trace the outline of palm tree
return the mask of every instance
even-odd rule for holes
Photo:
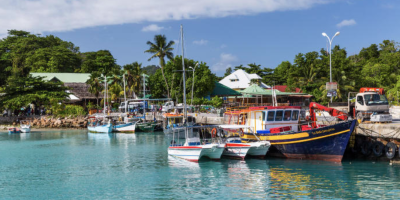
[[[100,80],[100,73],[96,71],[91,74],[89,79],[86,83],[90,85],[89,90],[89,92],[95,95],[96,97],[98,107],[99,103],[98,99],[99,95],[103,88],[103,85]]]
[[[173,50],[172,45],[175,44],[174,41],[169,41],[167,44],[167,40],[165,36],[166,35],[155,35],[154,38],[154,43],[150,41],[147,41],[147,43],[150,47],[149,49],[144,52],[146,53],[150,53],[154,54],[147,60],[149,61],[157,57],[159,58],[163,77],[167,88],[167,93],[169,99],[170,97],[168,83],[164,74],[164,70],[165,62],[164,57],[166,56],[169,60],[173,59],[173,55],[172,50]]]
[[[136,62],[129,64],[123,66],[124,73],[126,74],[126,78],[128,91],[128,96],[133,96],[134,93],[136,97],[137,96],[136,93],[139,93],[141,86],[141,65],[143,64]]]

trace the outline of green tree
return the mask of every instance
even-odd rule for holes
[[[124,73],[126,74],[126,79],[128,91],[128,96],[133,97],[134,95],[137,96],[141,90],[142,84],[141,72],[142,70],[141,65],[143,64],[136,62],[132,62],[134,63],[128,64],[123,66]]]
[[[169,99],[170,97],[169,88],[167,80],[164,74],[165,61],[164,59],[166,56],[169,60],[173,59],[173,55],[172,51],[173,51],[172,45],[174,45],[174,41],[169,41],[167,44],[167,40],[165,36],[166,35],[155,35],[154,39],[154,43],[150,41],[147,41],[147,45],[150,45],[149,49],[144,52],[154,54],[147,60],[149,61],[157,57],[159,58],[161,69],[162,75],[164,79],[166,85],[167,95]]]
[[[81,54],[82,62],[81,68],[76,72],[85,73],[92,73],[93,71],[97,71],[104,75],[110,76],[111,75],[117,72],[120,68],[116,63],[115,59],[112,55],[108,50],[100,50],[96,52],[86,52]]]
[[[90,76],[89,80],[86,83],[90,85],[89,90],[89,92],[95,95],[96,97],[97,102],[97,106],[99,106],[99,96],[101,92],[104,88],[104,85],[102,83],[102,78],[100,72],[96,71],[94,71]]]
[[[232,71],[233,72],[231,67],[228,67],[226,70],[225,75],[224,73],[224,77],[229,76],[231,73],[232,75]]]
[[[59,102],[64,101],[68,97],[68,93],[64,92],[69,89],[61,85],[63,84],[59,82],[43,81],[43,78],[39,77],[33,77],[30,75],[22,79],[18,78],[10,77],[8,81],[6,86],[1,88],[0,93],[4,93],[4,95],[0,96],[0,108],[14,109],[18,109],[29,104],[33,102],[39,102],[45,104],[49,104],[50,100]]]

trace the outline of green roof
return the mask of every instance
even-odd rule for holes
[[[271,95],[272,97],[272,89],[268,89],[268,90],[262,88],[256,84],[253,84],[244,90],[240,91],[242,94],[251,95]],[[282,92],[276,89],[274,89],[275,92],[277,96],[282,95],[308,95],[304,93],[298,93]]]
[[[241,93],[230,88],[218,82],[215,82],[215,86],[210,96],[239,96],[243,95]]]
[[[269,92],[265,90],[256,84],[252,84],[252,85],[241,91],[240,92],[244,94],[259,95],[271,95],[271,92]]]
[[[90,77],[90,73],[30,73],[33,77],[37,77],[40,76],[45,78],[43,79],[49,81],[55,78],[64,83],[86,83],[86,82]]]

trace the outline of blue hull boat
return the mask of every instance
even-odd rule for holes
[[[322,160],[336,162],[341,162],[351,134],[354,130],[357,122],[356,120],[352,120],[320,128],[303,131],[288,133],[283,133],[259,135],[257,136],[262,140],[270,141],[271,145],[268,155],[276,157],[292,158],[297,159],[303,159]],[[242,138],[245,142],[253,140],[250,134],[246,133]]]

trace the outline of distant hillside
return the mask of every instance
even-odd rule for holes
[[[143,71],[148,75],[152,75],[156,73],[156,70],[160,68],[159,66],[153,65],[149,65],[147,66],[142,68]]]

